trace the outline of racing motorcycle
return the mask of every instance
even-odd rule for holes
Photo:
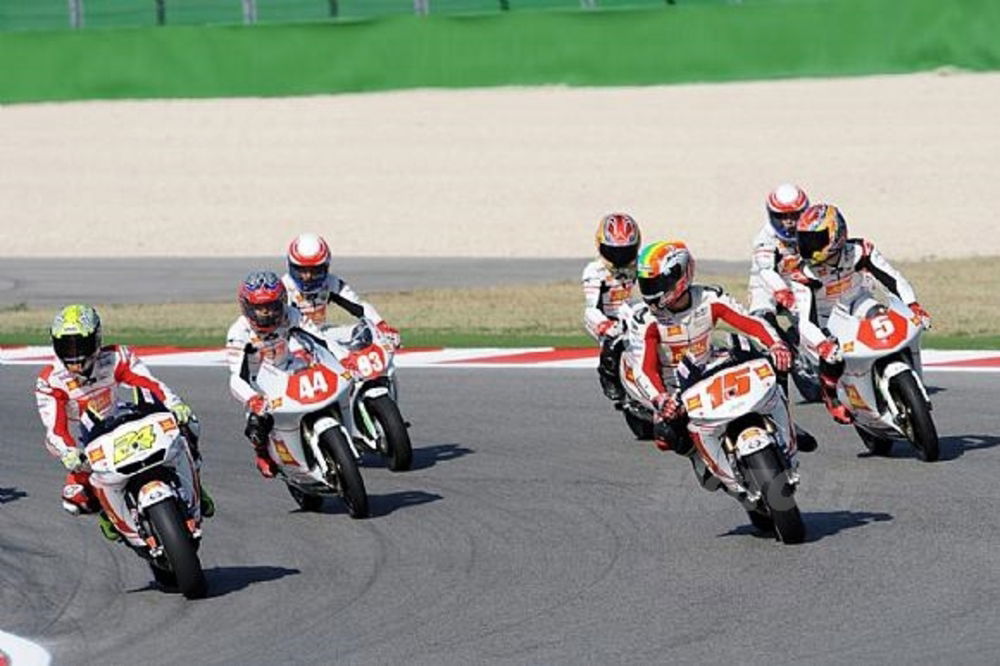
[[[388,468],[393,471],[410,470],[412,463],[412,446],[405,422],[398,407],[394,360],[395,346],[374,326],[364,320],[353,327],[350,339],[340,353],[340,362],[352,375],[354,380],[350,393],[353,441],[370,451],[387,459]]]
[[[939,443],[936,428],[931,415],[931,403],[923,382],[919,342],[923,331],[922,323],[899,298],[892,294],[885,294],[885,304],[869,292],[863,292],[852,304],[836,303],[828,320],[827,328],[838,341],[846,365],[837,387],[838,396],[842,403],[849,406],[855,420],[855,428],[868,450],[877,455],[889,455],[894,438],[904,437],[909,440],[922,460],[931,462],[939,459]]]
[[[269,413],[275,420],[267,449],[291,495],[303,511],[319,511],[325,496],[340,496],[346,504],[350,517],[357,519],[367,517],[369,513],[367,492],[358,467],[359,453],[354,447],[349,434],[354,427],[351,407],[352,375],[320,341],[307,333],[293,329],[290,337],[288,362],[279,367],[269,362],[262,363],[256,378],[257,385],[268,401]]]
[[[794,459],[795,446],[786,398],[778,384],[775,372],[768,359],[752,348],[745,338],[733,335],[733,345],[729,352],[700,369],[689,358],[685,358],[680,388],[681,399],[689,418],[688,431],[699,447],[724,454],[715,458],[728,463],[714,470],[707,459],[706,464],[720,483],[722,475],[730,479],[729,494],[736,496],[744,507],[753,525],[764,531],[773,531],[778,539],[787,544],[800,543],[805,539],[806,530],[794,497],[800,479]]]
[[[134,405],[122,405],[114,416],[98,421],[87,433],[86,455],[91,472],[91,483],[102,508],[129,547],[149,562],[155,580],[164,587],[178,589],[188,598],[201,598],[207,593],[207,584],[197,553],[201,538],[200,479],[186,436],[186,430],[162,404],[141,403]]]

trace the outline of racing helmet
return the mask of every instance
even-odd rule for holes
[[[102,346],[102,330],[101,321],[96,309],[89,305],[81,304],[72,304],[64,307],[58,312],[53,321],[50,332],[54,353],[60,361],[71,373],[89,378]]]
[[[609,266],[618,269],[630,268],[636,260],[641,242],[641,235],[638,225],[630,215],[622,213],[613,213],[603,217],[599,223],[596,234],[596,243],[600,255]]]
[[[278,328],[286,320],[286,288],[276,273],[269,271],[254,271],[247,275],[239,287],[238,298],[242,312],[254,330],[260,334],[267,334]]]
[[[311,233],[303,233],[295,238],[289,245],[287,255],[288,274],[303,293],[311,293],[320,290],[324,285],[328,274],[331,254],[327,243],[321,236]]]
[[[649,306],[655,309],[669,308],[680,301],[688,291],[693,281],[695,265],[694,259],[685,244],[680,241],[661,241],[644,246],[639,255],[637,269],[638,286],[643,299]]]
[[[796,226],[797,245],[800,256],[808,263],[818,265],[838,255],[845,245],[847,237],[847,226],[843,216],[837,207],[829,204],[818,204],[808,208],[799,219]]]
[[[801,215],[810,205],[808,197],[800,187],[787,183],[779,185],[767,195],[766,206],[769,222],[777,237],[785,243],[793,243],[796,238],[796,223]]]

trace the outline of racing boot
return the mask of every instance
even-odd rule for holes
[[[201,516],[204,518],[210,518],[214,516],[216,511],[216,506],[214,500],[207,490],[206,486],[202,482],[199,487],[200,491],[200,498]]]
[[[103,511],[97,512],[98,524],[103,536],[110,541],[117,541],[121,540],[121,536],[115,527],[113,523]]]
[[[625,398],[625,391],[618,374],[618,365],[623,347],[621,340],[605,341],[602,347],[598,368],[599,379],[602,390],[607,398],[616,403],[622,402]]]
[[[99,510],[99,505],[91,490],[89,478],[91,473],[82,471],[72,471],[67,474],[62,492],[62,505],[65,510],[72,515],[77,515],[93,513]]]
[[[274,478],[278,471],[278,466],[270,456],[265,447],[255,447],[255,464],[260,474],[267,479]]]
[[[851,424],[853,421],[853,417],[850,412],[839,400],[836,395],[836,383],[832,384],[825,378],[821,378],[821,390],[823,401],[831,417],[839,424]]]
[[[606,374],[603,369],[599,369],[598,373],[601,387],[604,394],[608,399],[616,403],[622,402],[625,397],[625,392],[620,380],[616,377],[611,377]]]
[[[797,449],[802,452],[814,452],[818,447],[818,442],[814,436],[796,424],[794,426]]]

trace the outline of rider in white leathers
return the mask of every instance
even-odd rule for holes
[[[606,397],[616,402],[621,401],[625,396],[618,370],[619,361],[624,345],[624,323],[620,314],[624,305],[630,302],[635,284],[635,264],[641,240],[639,227],[631,216],[621,213],[612,213],[601,219],[596,234],[596,243],[600,258],[588,263],[583,272],[582,281],[585,300],[584,325],[587,331],[602,347],[598,367],[599,380]]]
[[[768,219],[754,239],[748,288],[750,313],[764,318],[777,329],[777,322],[775,316],[776,304],[791,309],[794,298],[778,272],[778,267],[782,259],[795,254],[795,226],[801,213],[809,206],[809,200],[805,192],[797,186],[785,183],[770,192],[766,200]]]
[[[685,355],[702,367],[712,356],[711,333],[720,321],[757,340],[769,350],[773,365],[780,372],[786,372],[791,364],[791,352],[780,340],[775,330],[764,320],[749,315],[719,288],[693,284],[695,262],[684,243],[674,241],[654,243],[643,248],[638,261],[638,284],[645,304],[637,307],[629,325],[625,364],[627,376],[635,378],[626,384],[633,396],[654,410],[654,438],[658,449],[673,451],[690,459],[703,486],[723,466],[708,450],[699,449],[700,456],[694,456],[696,444],[687,432],[687,416],[679,399],[680,372]]]
[[[337,276],[329,273],[331,254],[325,239],[315,234],[307,233],[298,236],[289,245],[287,256],[288,272],[281,278],[287,293],[288,303],[299,311],[320,329],[327,329],[326,317],[328,304],[333,303],[349,313],[353,317],[371,322],[398,348],[400,341],[399,332],[385,321],[371,304],[360,298],[344,280]],[[341,336],[333,329],[335,337],[345,337],[349,332],[343,331]]]
[[[264,360],[280,367],[286,362],[289,352],[288,345],[291,332],[297,329],[321,341],[321,334],[318,328],[298,310],[287,305],[285,287],[274,272],[261,271],[250,273],[240,286],[239,299],[243,313],[230,327],[227,336],[227,359],[231,375],[229,384],[232,395],[246,408],[247,416],[245,434],[253,445],[256,457],[255,462],[259,472],[266,478],[273,478],[277,471],[277,466],[268,453],[267,447],[274,419],[269,413],[268,401],[255,385],[255,378]]]
[[[850,411],[836,399],[836,384],[845,367],[838,343],[824,328],[835,303],[852,303],[863,290],[868,290],[877,282],[900,298],[926,326],[930,326],[930,314],[919,305],[913,287],[876,249],[870,241],[861,238],[849,239],[846,223],[840,211],[833,205],[819,204],[806,209],[797,224],[797,239],[798,255],[785,258],[780,265],[782,278],[810,287],[796,291],[795,311],[798,316],[801,349],[819,363],[821,384],[824,401],[832,417],[839,423],[849,423],[853,420]]]

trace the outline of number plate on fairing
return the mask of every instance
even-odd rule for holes
[[[770,435],[764,429],[757,427],[751,427],[744,430],[738,435],[736,443],[737,456],[742,458],[752,454],[765,448],[772,442]]]

